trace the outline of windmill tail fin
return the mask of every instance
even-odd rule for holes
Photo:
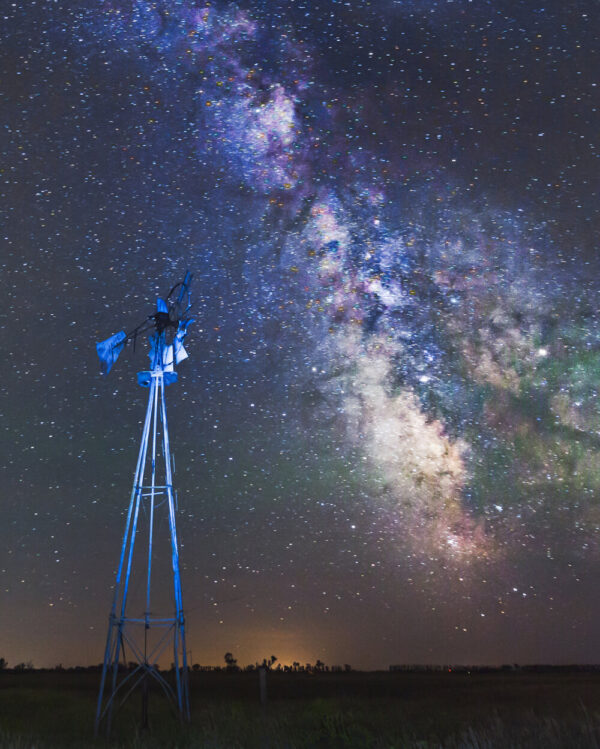
[[[127,338],[124,330],[115,334],[107,339],[96,344],[96,348],[100,361],[102,374],[107,375],[121,352],[126,342]]]

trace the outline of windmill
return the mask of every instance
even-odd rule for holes
[[[150,369],[137,374],[138,384],[150,390],[115,582],[95,722],[95,735],[103,728],[110,734],[114,710],[139,688],[142,693],[142,726],[148,727],[148,686],[153,682],[159,685],[181,719],[189,722],[190,716],[185,630],[175,513],[177,503],[172,480],[173,464],[170,450],[164,387],[177,381],[175,366],[188,357],[183,344],[192,319],[189,315],[191,304],[190,286],[192,275],[188,270],[183,281],[175,285],[164,299],[158,298],[155,311],[130,333],[120,332],[96,345],[103,374],[107,376],[126,344],[135,345],[138,337],[148,333],[150,348]],[[153,556],[161,539],[170,560],[172,593],[168,612],[159,615],[153,612],[155,592],[152,586]],[[157,662],[171,650],[174,684],[158,669]],[[161,538],[158,532],[161,523],[167,527]],[[143,610],[131,611],[138,604]]]

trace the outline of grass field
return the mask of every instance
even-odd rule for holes
[[[551,674],[511,673],[472,674],[432,673],[267,674],[269,701],[263,708],[258,702],[258,674],[191,673],[192,725],[182,727],[175,722],[163,698],[153,692],[150,697],[150,729],[140,731],[140,697],[136,694],[120,712],[112,741],[91,738],[99,677],[98,673],[57,672],[0,673],[0,748],[26,749],[105,747],[195,749],[288,749],[319,747],[368,749],[499,748],[525,747],[556,748],[600,747],[600,673]]]

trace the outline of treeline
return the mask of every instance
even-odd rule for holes
[[[387,669],[391,673],[422,673],[491,674],[520,672],[525,673],[585,673],[600,672],[600,664],[569,664],[563,665],[541,664],[506,664],[499,666],[450,664],[393,664]],[[355,673],[354,669],[348,664],[330,666],[317,659],[316,664],[294,662],[290,665],[276,663],[272,658],[240,667],[235,659],[226,659],[226,666],[203,665],[195,663],[187,668],[190,673],[254,673],[263,669],[272,673],[293,673],[312,674],[335,673]],[[17,663],[12,668],[4,658],[0,658],[0,672],[17,674],[29,672],[102,673],[103,663],[86,666],[64,667],[61,663],[53,667],[36,668],[31,661]],[[140,664],[132,661],[126,664],[119,664],[119,672],[134,671]],[[153,665],[159,671],[167,672],[175,670],[173,664],[168,668],[162,668],[157,664]]]
[[[450,673],[508,673],[515,672],[548,673],[600,672],[600,664],[569,664],[565,665],[535,664],[522,665],[516,664],[506,664],[499,666],[475,665],[403,664],[389,665],[389,672],[418,673],[428,672],[435,673],[445,672]]]
[[[307,663],[303,664],[296,663],[291,665],[278,664],[274,667],[270,666],[266,666],[262,663],[256,663],[247,665],[243,667],[233,666],[206,666],[195,664],[191,667],[192,672],[202,671],[203,672],[218,672],[241,673],[255,672],[265,668],[270,672],[281,673],[346,673],[354,671],[349,664],[328,666],[324,664],[320,665]]]
[[[349,664],[330,666],[318,661],[314,664],[309,663],[303,664],[295,662],[291,665],[286,665],[279,663],[275,666],[273,660],[265,659],[262,663],[258,662],[241,667],[235,662],[222,666],[203,665],[196,663],[187,667],[190,673],[208,672],[219,673],[252,673],[264,669],[273,673],[302,673],[307,674],[330,673],[348,673],[354,671]],[[13,667],[9,667],[7,662],[3,657],[0,661],[0,671],[7,673],[42,672],[76,673],[102,673],[103,663],[87,666],[64,667],[61,663],[53,667],[36,668],[31,661],[17,664]],[[134,671],[140,664],[132,661],[126,664],[122,663],[118,665],[120,672]],[[157,664],[153,664],[157,671],[169,672],[174,670],[173,664],[168,668],[162,668]]]

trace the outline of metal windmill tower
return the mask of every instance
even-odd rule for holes
[[[173,367],[188,357],[183,342],[192,319],[188,314],[191,307],[190,285],[193,276],[188,270],[183,281],[172,288],[165,299],[158,298],[156,311],[130,333],[119,332],[96,346],[103,374],[107,375],[125,345],[144,333],[149,333],[151,369],[137,373],[138,384],[150,390],[119,560],[112,604],[110,611],[105,653],[95,721],[95,735],[104,730],[109,736],[114,711],[139,687],[142,693],[142,725],[148,726],[148,687],[153,681],[160,686],[182,720],[188,721],[190,717],[185,631],[175,514],[177,501],[172,482],[173,465],[170,449],[164,389],[178,379]],[[153,559],[162,540],[165,555],[169,555],[172,578],[172,597],[168,605],[171,610],[159,615],[150,609],[157,603],[152,585]],[[174,685],[159,670],[156,662],[170,650],[173,659]]]

